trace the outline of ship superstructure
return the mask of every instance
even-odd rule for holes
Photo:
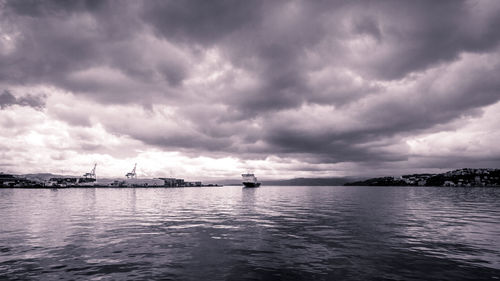
[[[262,184],[261,183],[257,181],[257,179],[253,173],[245,173],[247,174],[242,174],[243,181],[242,182],[245,187],[258,187]]]

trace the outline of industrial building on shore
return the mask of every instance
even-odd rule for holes
[[[156,178],[137,178],[136,169],[137,163],[134,167],[132,171],[126,174],[124,179],[113,180],[105,179],[97,180],[96,171],[96,163],[92,170],[81,177],[67,176],[56,176],[46,179],[36,178],[27,178],[26,176],[10,174],[0,172],[0,187],[9,187],[32,188],[46,187],[53,188],[76,187],[192,187],[215,186],[220,186],[216,184],[204,184],[200,181],[186,181],[182,179],[166,177]]]

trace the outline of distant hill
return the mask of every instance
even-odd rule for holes
[[[262,180],[262,185],[292,186],[328,186],[343,185],[350,182],[363,180],[367,178],[353,177],[333,177],[329,178],[298,178],[279,180]],[[51,178],[58,177],[75,177],[77,176],[65,175],[61,175],[49,173],[34,173],[30,174],[25,174],[21,175],[28,179],[45,181]],[[208,182],[213,181],[223,185],[242,185],[240,179],[227,179],[223,180],[215,181],[213,180]],[[108,182],[112,182],[115,178],[99,178],[98,181]]]
[[[334,178],[298,178],[282,180],[266,180],[262,181],[262,185],[268,185],[289,186],[327,186],[342,185],[348,182],[355,180],[359,180],[359,178],[347,177],[336,177]]]
[[[348,182],[361,180],[367,178],[355,177],[333,177],[331,178],[298,178],[278,180],[261,180],[263,186],[267,185],[286,186],[326,186],[343,185]],[[240,179],[224,179],[226,180],[213,181],[227,186],[238,186],[242,185],[242,184]]]
[[[77,178],[82,176],[66,175],[64,175],[48,173],[32,173],[30,174],[23,174],[19,176],[21,176],[27,178],[25,179],[33,180],[46,181],[50,179],[51,178],[62,178],[60,177],[69,178]],[[98,178],[98,182],[101,183],[109,183],[119,179],[120,178]]]
[[[344,185],[355,186],[453,186],[462,187],[481,186],[500,187],[500,169],[484,168],[463,168],[438,174],[415,174],[403,175],[400,177],[384,177],[372,178],[345,183]]]
[[[55,177],[73,177],[71,176],[64,175],[60,175],[49,173],[33,173],[31,174],[25,174],[19,175],[28,179],[33,180],[38,180],[45,181]]]

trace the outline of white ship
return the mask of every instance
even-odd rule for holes
[[[257,179],[254,174],[248,173],[246,174],[242,174],[243,182],[242,182],[245,187],[258,187],[262,184],[259,182],[257,182]]]

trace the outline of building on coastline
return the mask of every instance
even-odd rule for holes
[[[8,174],[0,172],[0,187],[48,187],[52,188],[75,187],[191,187],[214,186],[220,186],[217,184],[209,184],[205,185],[200,181],[185,181],[184,179],[176,178],[138,178],[136,172],[137,163],[134,167],[133,170],[125,175],[126,178],[120,179],[100,179],[97,182],[96,169],[97,164],[94,164],[92,170],[79,177],[77,176],[57,176],[49,173],[21,175]]]
[[[0,172],[0,187],[39,187],[43,186],[43,183],[39,181],[27,179],[27,178],[20,176],[11,174],[7,174],[3,173]]]
[[[203,185],[201,181],[197,181],[191,182],[183,180],[185,179],[169,178],[160,178],[158,179],[163,180],[164,184],[162,184],[166,187],[199,187],[203,186]]]
[[[80,177],[81,178],[75,177],[53,177],[44,183],[44,186],[51,187],[57,187],[78,186],[94,186],[96,182],[96,180],[97,179]]]
[[[359,185],[378,186],[382,185],[391,186],[437,186],[460,187],[500,187],[500,169],[495,169],[489,168],[485,169],[477,168],[464,168],[437,174],[414,174],[404,175],[400,177],[389,177],[371,178],[366,180],[347,183],[344,185]]]

